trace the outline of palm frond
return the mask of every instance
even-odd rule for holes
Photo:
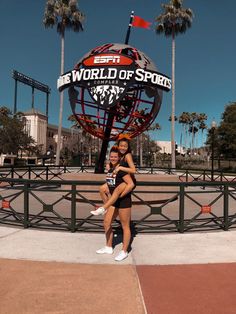
[[[43,22],[46,28],[50,27],[54,27],[56,24],[57,32],[62,35],[66,29],[70,30],[71,29],[76,32],[83,31],[82,23],[83,23],[85,17],[83,13],[78,9],[78,5],[77,0],[48,0],[46,4]]]
[[[188,8],[187,9],[182,7],[182,0],[170,0],[170,4],[162,4],[163,12],[159,16],[155,18],[156,24],[157,22],[156,29],[156,33],[164,33],[166,37],[167,36],[171,36],[173,33],[176,35],[180,34],[185,33],[187,29],[191,27],[193,15],[192,9]]]

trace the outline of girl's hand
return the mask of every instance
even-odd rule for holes
[[[118,166],[113,170],[113,174],[117,174],[120,169],[120,167]]]

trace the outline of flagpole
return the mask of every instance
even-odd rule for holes
[[[131,29],[134,16],[134,11],[132,11],[130,16],[130,20],[126,36],[125,43],[127,45],[129,41],[130,33]]]

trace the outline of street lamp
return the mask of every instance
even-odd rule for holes
[[[211,143],[211,155],[212,159],[211,168],[211,181],[214,181],[214,156],[215,140],[215,130],[217,126],[216,122],[213,120],[211,124],[211,136],[212,134]]]

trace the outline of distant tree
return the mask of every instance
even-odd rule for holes
[[[182,139],[182,134],[184,130],[184,145],[186,149],[188,147],[187,142],[187,131],[192,138],[191,140],[191,144],[190,146],[192,147],[191,151],[196,147],[198,146],[193,144],[196,137],[196,135],[200,129],[202,132],[202,146],[203,144],[203,133],[207,128],[207,124],[206,126],[205,120],[207,120],[207,115],[204,113],[200,113],[200,114],[195,112],[189,113],[191,112],[184,112],[179,116],[178,120],[181,125],[182,123],[182,128],[181,137]]]
[[[178,121],[181,125],[182,123],[181,139],[182,137],[183,132],[184,134],[184,145],[185,149],[186,149],[188,145],[187,144],[187,138],[188,128],[190,121],[190,113],[188,112],[184,112],[179,116]],[[182,144],[181,142],[180,145]]]
[[[232,102],[225,107],[225,111],[222,115],[222,121],[217,129],[217,139],[218,153],[222,155],[226,158],[235,158],[236,156],[236,102]]]
[[[172,116],[169,116],[168,121],[171,122],[172,122]],[[177,116],[174,116],[174,121],[177,121],[178,120]]]
[[[73,124],[71,128],[80,130],[79,140],[78,145],[78,152],[82,153],[83,154],[88,154],[89,158],[90,159],[88,161],[90,166],[91,162],[92,153],[98,152],[99,150],[100,141],[102,141],[99,138],[95,139],[95,137],[82,128],[80,124],[78,122],[74,115],[70,115],[68,118],[69,121]],[[95,123],[94,125],[92,120],[91,119],[90,127],[92,127],[96,128]],[[61,152],[64,153],[64,152],[65,151]]]
[[[131,143],[133,152],[137,151],[136,152],[137,158],[139,155],[140,162],[140,166],[143,166],[143,152],[147,150],[147,148],[150,152],[150,147],[156,151],[159,151],[161,148],[157,145],[155,141],[151,140],[149,132],[151,132],[161,130],[161,127],[159,123],[154,123],[147,128],[146,132],[142,133],[139,135],[137,137],[136,141],[132,140]],[[149,143],[149,145],[146,144]]]
[[[198,129],[201,130],[201,146],[204,146],[203,139],[203,133],[206,129],[207,131],[207,126],[205,122],[207,119],[207,115],[204,113],[200,113],[198,116]]]
[[[161,127],[159,123],[154,123],[156,124],[153,124],[148,127],[148,131],[154,131],[161,130]]]
[[[64,72],[64,53],[65,31],[66,29],[70,30],[71,29],[76,32],[83,31],[82,23],[84,19],[84,16],[78,8],[78,0],[47,0],[45,10],[43,22],[46,28],[57,26],[57,31],[61,37],[61,74],[65,73]],[[63,90],[60,94],[60,109],[59,116],[58,133],[58,137],[56,157],[56,164],[59,165],[60,155],[62,122],[63,108]]]
[[[154,154],[160,151],[162,149],[157,145],[156,141],[152,140],[148,132],[144,132],[143,134],[142,132],[142,143],[141,148],[142,146],[142,152],[145,157],[147,166],[151,166],[154,162],[153,158],[153,154]],[[158,126],[160,125],[158,124],[157,124]]]
[[[193,154],[195,146],[194,144],[195,136],[195,135],[198,131],[198,129],[196,125],[195,124],[197,123],[198,119],[198,114],[196,112],[192,112],[190,115],[190,119],[189,123],[190,127],[189,128],[189,135],[191,132],[192,136],[191,153]]]
[[[175,169],[175,38],[177,35],[185,33],[187,29],[191,27],[192,20],[193,16],[193,13],[191,9],[187,9],[182,7],[183,0],[170,0],[169,4],[162,4],[163,9],[163,13],[156,18],[157,25],[156,26],[156,34],[164,33],[166,37],[172,36],[172,105],[171,118],[172,116],[171,123],[171,167]]]
[[[32,137],[28,135],[25,131],[25,121],[22,113],[16,113],[14,116],[12,113],[7,107],[0,107],[0,153],[9,153],[18,154],[19,151],[34,151],[36,148],[35,143]]]

